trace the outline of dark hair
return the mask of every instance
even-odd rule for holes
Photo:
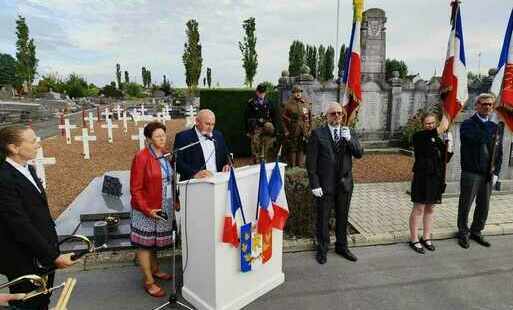
[[[256,91],[260,93],[264,93],[266,92],[266,88],[265,84],[262,83],[258,85],[256,89]]]
[[[9,144],[13,144],[17,145],[21,143],[22,137],[21,139],[22,133],[30,127],[19,125],[11,125],[13,126],[8,126],[0,129],[0,153],[6,156],[10,155],[9,151],[7,147]]]
[[[156,121],[155,121],[148,123],[144,128],[144,135],[147,139],[151,139],[152,135],[154,131],[160,128],[160,129],[164,130],[165,133],[166,129],[166,126],[162,124],[163,123]]]

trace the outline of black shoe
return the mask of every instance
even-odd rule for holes
[[[356,256],[349,251],[349,249],[345,248],[343,249],[335,249],[335,251],[336,253],[350,261],[355,262],[358,260]]]
[[[317,252],[316,257],[317,262],[322,265],[323,263],[324,265],[327,261],[327,257],[326,254],[319,252]]]
[[[425,252],[423,248],[422,247],[418,247],[415,245],[420,244],[422,244],[418,241],[416,242],[410,241],[409,244],[410,248],[411,248],[417,253],[421,254],[425,254]]]
[[[433,244],[431,239],[426,239],[420,238],[420,242],[427,250],[431,251],[435,251],[436,248],[435,247]],[[430,242],[430,244],[426,243],[429,242]]]
[[[462,248],[467,249],[470,247],[469,241],[469,237],[467,236],[461,236],[459,237],[458,238],[458,243]]]
[[[489,247],[491,246],[490,242],[487,241],[484,237],[480,235],[470,234],[470,239],[471,239],[475,241],[479,244],[485,247]]]

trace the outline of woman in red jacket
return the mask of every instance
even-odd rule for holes
[[[148,146],[136,154],[132,162],[130,184],[132,210],[130,239],[132,244],[138,247],[137,257],[144,275],[144,287],[147,293],[155,297],[165,297],[165,291],[155,283],[155,278],[166,280],[172,279],[172,275],[160,271],[156,255],[156,250],[170,247],[172,243],[172,229],[173,215],[172,208],[176,206],[175,197],[172,189],[173,171],[169,161],[161,155],[166,154],[166,127],[159,122],[151,122],[144,127],[144,134],[148,142]]]

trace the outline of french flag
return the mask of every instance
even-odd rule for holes
[[[463,107],[468,98],[468,86],[463,34],[461,13],[459,1],[453,1],[451,4],[452,8],[451,19],[451,30],[448,44],[447,55],[441,81],[441,93],[443,104],[444,116],[446,116],[451,123]]]
[[[513,9],[512,9],[503,44],[496,75],[491,87],[491,92],[497,95],[498,99],[496,110],[502,117],[510,130],[513,131],[513,37],[512,39],[513,31]]]
[[[234,171],[232,166],[230,173],[228,184],[228,195],[226,212],[224,220],[224,224],[222,240],[224,243],[228,243],[234,246],[234,247],[238,247],[240,242],[238,232],[236,221],[236,216],[239,210],[242,212],[242,205],[241,200],[236,181]]]
[[[273,168],[269,182],[269,192],[272,204],[274,215],[272,222],[272,227],[282,230],[284,229],[287,219],[289,215],[289,210],[287,204],[285,193],[283,189],[283,182],[280,171],[279,166],[278,160],[276,160],[274,168]]]
[[[354,12],[354,16],[349,47],[346,54],[342,80],[345,85],[344,95],[342,104],[347,112],[347,118],[346,122],[349,126],[353,122],[357,115],[359,106],[362,100],[361,81],[361,62],[360,39],[360,32],[363,13],[363,0],[353,0]]]
[[[258,196],[258,212],[257,233],[264,234],[272,231],[272,224],[274,216],[274,210],[272,207],[271,198],[269,190],[269,184],[267,180],[267,174],[265,164],[263,160],[260,163],[259,189]]]

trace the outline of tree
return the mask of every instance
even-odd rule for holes
[[[306,64],[309,68],[310,70],[310,74],[315,78],[317,78],[317,48],[314,46],[307,45],[306,50]]]
[[[16,61],[11,55],[7,54],[0,54],[0,87],[4,85],[19,86],[16,76]]]
[[[130,83],[130,82],[125,85],[125,87],[126,91],[129,96],[139,98],[143,96],[143,89],[140,84],[133,82]]]
[[[255,74],[256,75],[258,63],[257,57],[256,46],[257,39],[255,33],[256,27],[255,18],[251,17],[243,22],[243,28],[245,32],[245,35],[243,39],[243,42],[239,41],[239,48],[241,52],[242,56],[243,67],[245,71],[245,84],[252,88]]]
[[[203,80],[203,87],[206,87],[206,77],[204,77]]]
[[[143,65],[141,75],[142,76],[143,86],[145,89],[147,86],[147,72],[145,67]]]
[[[56,92],[61,93],[67,92],[66,85],[57,72],[53,73],[50,73],[46,75],[45,75],[39,80],[37,88],[37,93],[45,93],[50,91],[51,90]]]
[[[333,80],[334,76],[333,74],[334,66],[335,51],[333,47],[329,46],[326,51],[324,62],[325,72],[324,81],[328,81]]]
[[[290,47],[289,52],[289,75],[292,77],[299,76],[301,72],[301,68],[305,61],[305,48],[302,42],[298,41],[293,41],[293,42]]]
[[[38,60],[36,56],[36,48],[33,39],[29,39],[29,30],[24,17],[18,14],[18,18],[16,21],[16,30],[17,40],[16,44],[17,50],[16,57],[17,61],[16,70],[16,75],[22,83],[26,83],[29,92],[31,92],[32,84],[37,73]]]
[[[401,61],[394,59],[386,59],[385,65],[386,79],[387,80],[388,80],[393,77],[392,72],[397,71],[399,72],[399,76],[402,80],[403,79],[407,76],[408,72],[408,68],[406,64],[401,59]]]
[[[160,88],[166,95],[169,95],[171,92],[171,87],[169,81],[167,81],[166,75],[163,75],[163,81]]]
[[[89,86],[85,79],[77,74],[75,73],[71,73],[65,82],[65,90],[69,97],[74,98],[80,98],[88,96]]]
[[[318,49],[318,67],[317,65],[318,71],[317,76],[320,81],[325,81],[324,76],[325,78],[326,73],[324,72],[326,71],[325,62],[326,50],[324,46],[322,45],[320,45]]]
[[[212,78],[212,71],[210,67],[208,67],[207,70],[207,83],[209,88],[211,88]]]
[[[147,72],[147,87],[149,88],[151,86],[152,80],[151,76],[151,72],[149,69]]]
[[[122,88],[121,79],[121,69],[120,64],[116,64],[116,75],[117,85],[118,89],[121,89]]]
[[[123,97],[123,93],[118,89],[116,87],[116,82],[113,81],[109,84],[111,85],[106,85],[100,90],[100,94],[102,94],[107,97],[116,98],[121,98]]]
[[[345,44],[343,44],[340,49],[340,51],[338,63],[338,76],[336,77],[342,77],[344,67],[345,63],[346,55],[346,48]]]
[[[186,24],[186,31],[187,41],[184,45],[183,61],[185,68],[186,79],[186,83],[189,89],[193,89],[197,87],[199,79],[201,74],[202,64],[202,51],[200,41],[200,37],[197,20],[191,19]]]
[[[129,84],[130,82],[129,75],[128,71],[124,71],[124,78],[125,84]]]

